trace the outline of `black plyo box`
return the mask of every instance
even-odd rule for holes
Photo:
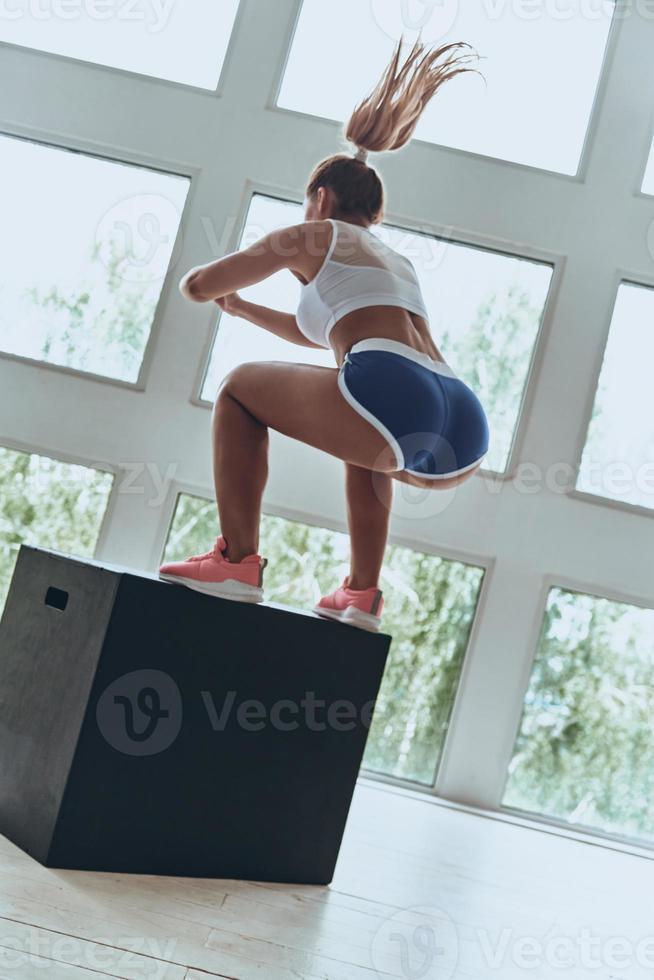
[[[214,598],[129,570],[22,545],[0,627],[0,831],[46,866],[107,871],[327,884],[332,878],[391,638],[320,618],[312,613],[268,603],[255,605]]]

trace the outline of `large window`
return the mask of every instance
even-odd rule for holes
[[[446,241],[425,234],[385,225],[374,232],[414,263],[430,315],[430,325],[436,341],[452,368],[478,393],[490,417],[492,438],[485,468],[502,472],[506,467],[519,415],[528,374],[552,276],[551,266]],[[254,360],[279,359],[334,366],[333,353],[288,344],[245,321],[222,315],[202,396],[211,401],[223,376],[238,363]],[[253,197],[244,232],[248,242],[278,227],[303,220],[300,206],[257,195]],[[300,288],[296,278],[286,271],[242,293],[251,301],[289,311],[296,310]]]
[[[93,557],[113,482],[113,475],[87,467],[65,463],[41,455],[21,453],[0,446],[0,614],[4,605],[17,553],[21,543],[85,557]]]
[[[394,637],[364,761],[366,769],[429,785],[434,782],[484,572],[480,568],[391,545],[382,574],[381,587],[385,590],[384,629]],[[349,541],[347,535],[271,516],[264,516],[259,551],[269,559],[265,575],[266,598],[270,601],[311,609],[321,595],[335,589],[349,569]],[[178,501],[165,552],[166,561],[205,551],[217,532],[215,503],[182,494]]]
[[[654,509],[654,428],[651,411],[647,401],[652,386],[651,371],[654,360],[654,289],[623,283],[619,289],[577,485],[581,491]]]
[[[652,650],[654,611],[554,587],[550,592],[538,650],[505,793],[504,806],[546,815],[568,823],[654,841],[654,735],[651,722],[654,706],[654,661]]]
[[[401,34],[412,40],[417,27],[422,27],[422,39],[436,43],[461,40],[472,44],[483,57],[480,66],[488,84],[476,75],[466,75],[445,86],[429,106],[415,134],[426,141],[566,174],[576,174],[605,53],[614,7],[614,2],[551,4],[487,4],[480,0],[468,0],[464,3],[410,4],[387,0],[353,3],[349,0],[333,0],[328,18],[322,0],[304,0],[278,101],[278,106],[344,122],[361,96],[371,89],[387,62],[394,43]]]
[[[0,18],[0,40],[90,62],[208,89],[216,89],[233,28],[239,0],[221,0],[215,4],[203,0],[186,0],[182,3],[168,2],[143,2],[139,0],[88,0],[35,3],[31,0],[18,0],[14,3],[4,4]]]
[[[162,286],[170,261],[189,184],[187,179],[11,138],[0,136],[0,166],[3,176],[0,187],[2,283],[0,287],[0,351],[133,383],[138,379]]]

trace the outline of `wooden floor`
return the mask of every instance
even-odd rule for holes
[[[362,980],[391,977],[403,980],[450,980],[454,978],[639,980],[654,977],[654,862],[459,811],[403,795],[396,790],[364,783],[358,787],[334,883],[328,888],[266,885],[236,882],[107,875],[46,870],[0,837],[0,979],[5,980],[99,980],[103,977],[167,980],[206,980],[211,976],[264,980],[308,978]]]

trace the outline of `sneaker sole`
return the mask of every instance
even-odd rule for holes
[[[200,593],[216,597],[251,603],[258,603],[264,600],[263,589],[233,580],[227,580],[221,583],[207,583],[183,577],[159,573],[159,579],[176,584],[180,584]]]
[[[381,623],[381,619],[371,614],[368,614],[352,606],[348,606],[343,610],[330,610],[322,607],[314,606],[313,611],[320,616],[332,619],[350,625],[370,631],[375,632],[379,631]]]

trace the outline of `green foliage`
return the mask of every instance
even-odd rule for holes
[[[112,475],[78,465],[67,464],[42,456],[18,452],[0,447],[0,576],[0,611],[4,604],[20,542],[83,556],[91,556],[94,551],[113,482]]]
[[[396,546],[388,547],[381,585],[385,589],[384,630],[394,636],[390,656],[379,699],[364,761],[365,768],[432,785],[456,690],[483,573],[481,569]],[[266,596],[270,601],[311,609],[320,596],[334,589],[349,570],[349,540],[345,534],[265,515],[261,527],[260,552],[270,560],[265,573]],[[179,499],[165,554],[166,561],[205,551],[217,533],[215,504],[183,494]]]
[[[539,324],[541,311],[532,301],[528,293],[515,285],[500,293],[496,292],[480,305],[474,322],[458,343],[445,330],[442,341],[442,347],[459,375],[477,394],[487,413],[491,435],[490,449],[484,464],[485,468],[501,471],[505,469],[519,413]]]
[[[114,241],[94,246],[86,271],[87,280],[74,290],[65,291],[54,285],[45,291],[34,288],[27,291],[27,295],[39,317],[47,317],[44,327],[44,337],[39,357],[44,361],[127,381],[136,381],[149,334],[159,294],[158,285],[130,281],[125,275],[125,259]],[[107,256],[104,262],[100,259],[103,253]]]
[[[637,837],[654,836],[654,735],[651,724],[654,702],[654,662],[650,648],[654,631],[654,611],[555,588],[551,590],[503,804],[609,832]]]

